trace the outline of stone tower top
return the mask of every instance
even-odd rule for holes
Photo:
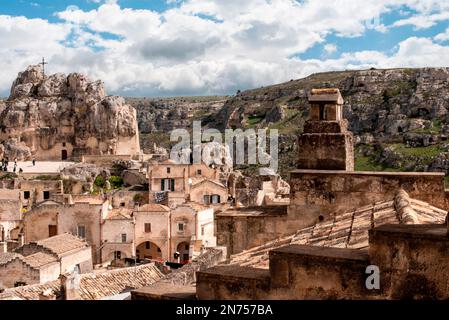
[[[297,169],[338,170],[354,171],[354,163],[353,137],[351,132],[347,130],[348,124],[347,120],[343,118],[343,105],[344,101],[338,89],[334,88],[327,89],[312,89],[308,97],[310,104],[310,115],[304,126],[303,132],[298,138],[298,153]]]
[[[344,101],[340,93],[339,89],[333,88],[329,88],[327,89],[312,89],[308,97],[309,103],[311,104],[310,115],[310,120],[315,121],[339,121],[343,119],[343,105]]]

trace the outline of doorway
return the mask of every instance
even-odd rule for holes
[[[65,149],[61,151],[61,159],[64,160],[62,161],[67,160],[68,156],[67,149],[66,151]]]
[[[49,237],[52,237],[57,235],[57,226],[55,225],[49,225],[48,227],[49,233]]]

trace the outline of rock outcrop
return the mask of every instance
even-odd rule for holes
[[[9,99],[0,104],[0,137],[3,146],[0,150],[2,156],[24,160],[34,157],[40,160],[56,160],[78,158],[83,155],[118,154],[138,154],[140,150],[136,111],[120,97],[106,96],[103,83],[99,81],[92,81],[85,75],[74,73],[67,76],[59,73],[45,77],[40,66],[34,65],[21,72],[13,83]]]

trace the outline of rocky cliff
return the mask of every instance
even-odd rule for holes
[[[354,134],[356,147],[356,170],[388,170],[449,171],[449,157],[446,141],[449,136],[449,68],[421,68],[419,69],[401,69],[348,71],[320,73],[302,79],[294,80],[281,84],[240,92],[226,100],[221,108],[216,112],[205,113],[201,119],[207,126],[220,129],[231,128],[269,128],[278,129],[281,134],[280,153],[281,169],[284,175],[295,166],[296,152],[296,135],[301,132],[309,111],[307,93],[313,88],[334,87],[339,88],[345,100],[344,115],[349,121],[350,129]],[[183,107],[178,105],[177,112],[170,120],[172,124],[184,125]]]
[[[86,76],[76,73],[66,75],[59,73],[45,77],[40,66],[28,66],[26,71],[20,73],[12,85],[10,97],[6,101],[0,102],[0,157],[4,156],[14,159],[24,160],[33,157],[45,160],[58,160],[66,158],[75,158],[88,154],[137,154],[140,150],[136,111],[120,97],[106,96],[102,81],[92,81]]]

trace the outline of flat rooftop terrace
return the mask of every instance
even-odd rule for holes
[[[31,161],[17,161],[17,168],[16,173],[19,173],[19,169],[22,167],[23,173],[36,174],[53,174],[58,173],[66,167],[73,165],[76,162],[62,161],[36,161],[36,162],[34,167]],[[14,161],[10,160],[8,166],[8,172],[13,172],[14,165]]]

